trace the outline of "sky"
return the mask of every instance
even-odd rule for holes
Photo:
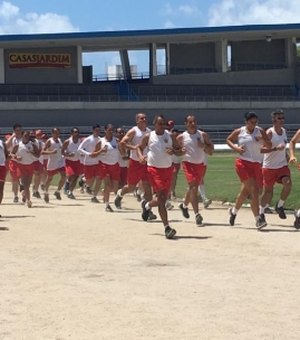
[[[300,23],[300,0],[168,0],[78,0],[16,0],[0,1],[0,34],[12,34],[78,32],[106,31],[151,29],[216,26],[253,24]],[[120,62],[118,56],[112,53],[100,56],[98,55],[88,55],[84,57],[84,65],[94,64],[94,73],[100,73],[105,71],[103,67]],[[133,54],[132,58],[133,63],[140,57]]]

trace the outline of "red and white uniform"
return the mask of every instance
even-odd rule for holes
[[[4,182],[6,177],[6,160],[5,149],[4,144],[2,140],[0,140],[0,182]]]
[[[50,151],[56,151],[56,153],[52,154],[48,154],[48,156],[47,171],[52,173],[54,172],[58,172],[65,171],[65,160],[62,155],[62,143],[60,139],[55,140],[51,137],[48,141],[50,141],[50,145],[48,149]]]
[[[13,181],[17,181],[19,179],[18,162],[14,159],[10,159],[9,162],[9,170],[11,177]],[[22,138],[13,137],[10,148],[9,147],[8,152],[11,152],[14,148],[14,147],[20,143],[21,139]]]
[[[172,138],[166,129],[162,135],[158,135],[155,131],[151,131],[149,136],[147,158],[147,170],[151,184],[153,188],[154,192],[163,191],[167,194],[169,193],[171,185],[173,168],[172,163],[172,156],[166,152],[167,148],[172,148],[173,144]]]
[[[44,156],[46,155],[40,155],[38,159],[37,157],[36,160],[34,162],[34,171],[36,171],[40,172],[44,170],[45,169],[44,164]],[[37,145],[38,150],[43,150],[45,144],[42,140],[36,139],[35,141],[36,147]]]
[[[18,171],[19,177],[24,176],[32,176],[34,171],[34,162],[38,159],[32,154],[33,150],[34,152],[33,145],[34,142],[30,141],[29,142],[25,144],[21,141],[20,141],[18,145],[18,150],[16,154],[17,157],[20,157],[20,160],[18,160],[19,165],[18,167]]]
[[[191,134],[187,131],[183,132],[182,137],[182,144],[186,151],[183,156],[182,167],[186,178],[188,183],[194,183],[197,185],[199,185],[203,179],[206,169],[206,165],[207,157],[203,149],[199,147],[198,142],[204,143],[203,131],[198,130],[193,134]]]
[[[238,145],[244,148],[245,152],[239,155],[236,160],[235,163],[236,172],[241,180],[242,181],[246,180],[250,178],[255,178],[256,182],[260,188],[262,185],[262,173],[261,166],[263,159],[263,155],[260,150],[261,150],[261,142],[256,140],[256,137],[261,137],[260,127],[255,127],[253,132],[251,133],[248,132],[246,127],[244,125],[240,130],[238,137]]]
[[[138,156],[136,150],[131,150],[130,152],[130,156],[128,169],[127,182],[130,185],[137,185],[137,184],[140,180],[144,181],[148,181],[147,168],[146,164],[140,164]],[[136,125],[133,129],[134,129],[135,133],[133,138],[131,142],[132,145],[139,145],[141,142],[145,134],[149,133],[151,130],[148,128],[145,129],[145,131],[140,130]],[[147,147],[143,152],[144,155],[148,154],[147,153]]]
[[[95,137],[94,135],[90,135],[81,142],[78,148],[79,153],[84,155],[83,162],[84,167],[83,171],[86,179],[89,179],[100,176],[99,171],[99,157],[94,158],[90,157],[90,154],[95,151],[95,148],[99,141],[101,141],[100,137]]]
[[[72,137],[71,137],[66,141],[68,141],[68,145],[66,149],[66,153],[68,154],[72,154],[74,156],[65,156],[66,172],[67,176],[74,176],[72,175],[79,176],[82,172],[82,168],[83,168],[80,161],[80,154],[78,150],[79,146],[81,142],[78,140],[75,144]]]
[[[128,159],[123,159],[123,158],[120,152],[119,151],[118,165],[119,163],[120,171],[120,182],[123,183],[127,183],[128,165],[129,162]]]
[[[283,177],[290,177],[290,171],[288,167],[288,164],[286,156],[286,148],[282,149],[284,150],[279,150],[273,151],[269,153],[264,154],[263,163],[263,167],[262,171],[263,175],[263,182],[264,186],[273,186],[276,182],[280,184]],[[281,128],[281,134],[278,134],[275,130],[273,126],[267,130],[267,134],[271,132],[272,134],[271,140],[272,144],[272,148],[279,146],[277,145],[282,145],[287,146],[287,136],[285,128]]]
[[[120,169],[118,161],[119,160],[119,156],[118,143],[115,137],[113,137],[111,141],[109,141],[104,137],[102,138],[101,139],[101,148],[105,147],[107,151],[104,153],[100,154],[100,178],[102,179],[108,176],[109,177],[113,180],[115,181],[119,181],[120,175]]]

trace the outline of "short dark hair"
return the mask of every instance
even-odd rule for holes
[[[163,119],[166,124],[166,119],[165,118],[162,114],[158,114],[160,115],[157,115],[154,117],[153,124],[157,124],[155,123],[159,120],[157,119]]]
[[[100,128],[100,125],[98,124],[94,125],[93,124],[92,129],[95,130],[96,128]]]
[[[248,111],[250,112],[246,112],[244,115],[245,121],[247,121],[253,118],[259,119],[258,118],[258,117],[256,113],[252,111]]]
[[[13,130],[17,129],[18,128],[22,128],[22,125],[19,123],[17,123],[13,125]]]

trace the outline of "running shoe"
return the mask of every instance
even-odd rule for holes
[[[29,199],[27,202],[27,207],[30,208],[32,207],[32,203]]]
[[[169,201],[171,200],[167,200],[165,205],[167,210],[171,210],[174,208],[174,204],[173,206],[172,203]]]
[[[204,208],[206,209],[212,204],[212,200],[210,199],[205,199],[203,203],[204,204]]]
[[[165,237],[168,239],[172,239],[176,234],[176,230],[172,228],[169,226],[168,225],[165,229]]]
[[[111,207],[110,205],[107,205],[105,209],[106,212],[114,212],[114,211]]]
[[[98,197],[92,197],[91,200],[92,203],[100,203],[98,199],[96,198]]]
[[[69,191],[67,197],[71,199],[76,199],[74,195],[71,191]]]
[[[195,217],[196,223],[197,226],[202,226],[203,225],[202,221],[203,223],[203,218],[199,212],[198,215],[197,213]]]
[[[86,193],[90,194],[91,196],[93,193],[93,192],[90,187],[87,186],[86,189]]]
[[[18,196],[15,196],[13,200],[14,203],[18,203],[19,201],[19,200]]]
[[[183,203],[180,203],[178,207],[179,207],[182,212],[183,216],[188,219],[190,217],[187,206],[186,208],[183,207]]]
[[[54,197],[55,196],[57,200],[61,200],[61,196],[59,191],[55,191],[54,193]]]
[[[300,217],[297,216],[297,211],[295,211],[294,214],[295,217],[294,226],[296,229],[300,229]]]
[[[275,210],[278,214],[280,219],[285,219],[287,218],[285,213],[283,205],[282,207],[278,207],[278,203],[276,203]]]
[[[233,208],[229,208],[229,209],[228,211],[230,216],[229,217],[229,222],[231,226],[234,226],[235,222],[236,214],[233,214],[232,211]]]
[[[115,197],[114,203],[117,209],[122,209],[121,202],[123,197],[122,197],[117,194],[116,199]]]
[[[260,213],[260,219],[264,222],[266,222],[265,215],[263,212],[261,215]]]
[[[146,209],[146,205],[147,201],[145,200],[143,200],[141,205],[142,207],[142,219],[145,221],[147,221],[149,217],[150,211],[150,209]]]
[[[265,222],[260,216],[257,222],[256,221],[256,226],[258,230],[260,230],[265,227],[267,226],[266,220]]]
[[[49,194],[48,193],[44,193],[44,201],[47,203],[49,203]]]
[[[150,210],[148,220],[149,221],[158,219],[157,218],[157,216],[153,213],[151,209]]]

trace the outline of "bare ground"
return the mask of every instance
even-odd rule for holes
[[[281,220],[275,215],[266,215],[269,225],[261,233],[255,229],[253,217],[248,209],[242,209],[237,218],[235,228],[228,225],[228,208],[217,203],[202,211],[205,227],[196,227],[193,216],[185,221],[177,207],[169,213],[171,224],[178,231],[176,240],[165,240],[161,222],[157,221],[145,223],[141,219],[140,206],[133,196],[127,195],[123,201],[124,209],[110,213],[104,211],[104,205],[91,203],[88,196],[77,193],[77,199],[57,201],[52,194],[50,205],[34,198],[31,210],[20,204],[13,204],[8,184],[5,197],[1,207],[0,234],[0,339],[28,339],[32,340],[57,339],[211,339],[300,339],[300,234],[292,226],[294,217],[290,214],[286,220]]]

